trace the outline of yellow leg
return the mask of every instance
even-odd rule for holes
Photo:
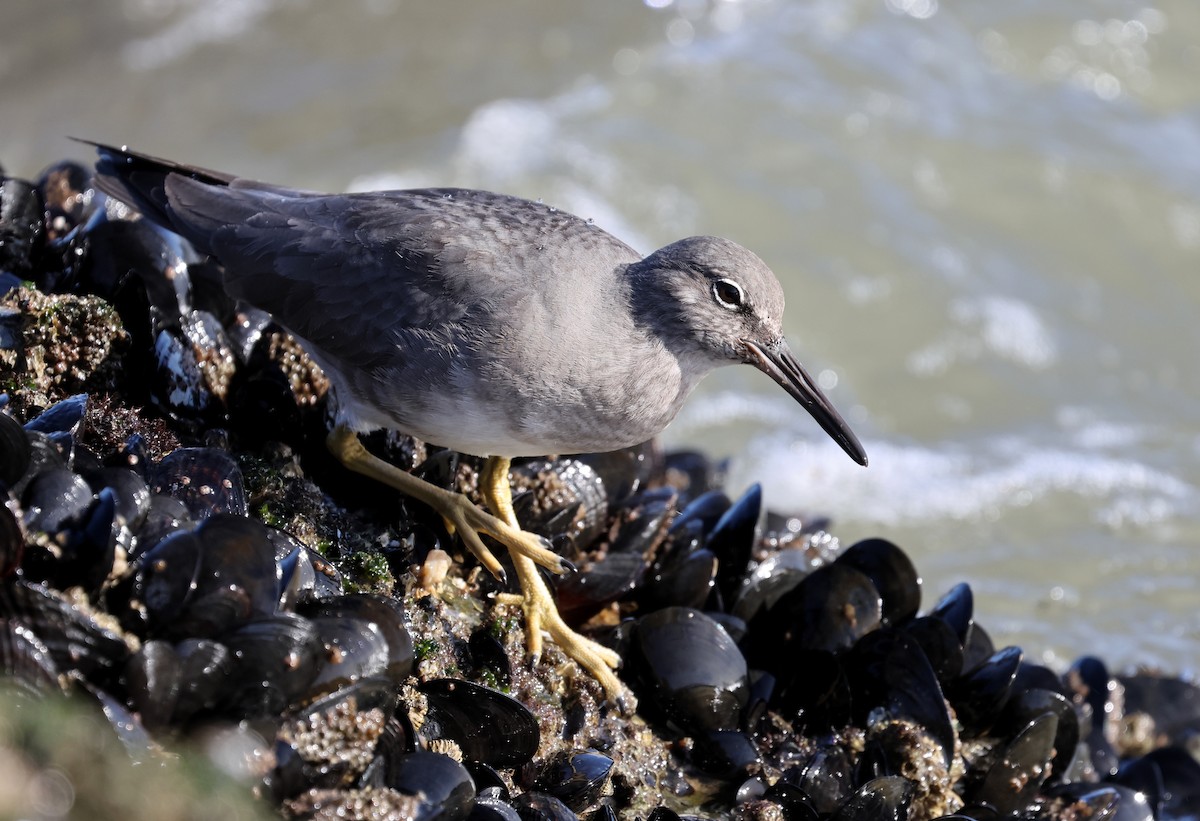
[[[388,485],[428,505],[441,514],[453,531],[457,532],[474,555],[497,578],[505,578],[500,564],[478,535],[485,532],[503,544],[514,558],[521,557],[531,564],[536,563],[555,573],[562,573],[574,568],[552,551],[545,539],[520,529],[511,514],[511,494],[509,494],[509,516],[503,520],[485,512],[462,494],[445,490],[389,464],[367,452],[355,434],[344,426],[337,426],[326,439],[328,448],[347,468]]]
[[[619,665],[620,659],[617,653],[575,632],[562,620],[552,595],[532,560],[522,553],[510,552],[511,557],[523,595],[521,601],[525,616],[526,641],[530,653],[535,659],[541,655],[542,629],[567,654],[597,679],[614,702],[622,703],[622,685],[611,669]],[[509,474],[510,459],[502,457],[490,457],[480,475],[480,490],[489,508],[512,528],[520,529],[513,510]]]

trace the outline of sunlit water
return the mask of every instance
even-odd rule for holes
[[[874,0],[814,2],[468,2],[215,0],[62,1],[0,5],[0,160],[11,173],[34,174],[48,161],[87,153],[63,138],[73,133],[278,182],[328,189],[448,184],[490,188],[542,199],[586,216],[645,250],[690,233],[726,234],[759,252],[786,284],[792,342],[864,439],[872,467],[859,469],[768,379],[746,368],[711,377],[668,434],[669,442],[730,456],[733,488],[762,480],[773,509],[832,514],[843,539],[882,534],[907,548],[925,577],[927,603],[960,579],[973,584],[980,619],[996,638],[1058,665],[1088,651],[1123,666],[1142,662],[1191,671],[1200,648],[1197,610],[1200,300],[1200,6],[1189,0],[1150,5],[1112,0]]]

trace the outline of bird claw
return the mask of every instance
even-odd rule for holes
[[[596,679],[603,687],[609,699],[618,704],[624,697],[624,687],[612,670],[620,666],[620,656],[614,651],[576,632],[567,625],[560,615],[550,592],[530,560],[522,555],[513,555],[513,562],[524,593],[521,604],[525,617],[526,641],[529,655],[535,659],[541,656],[543,629],[555,644]]]
[[[454,501],[449,508],[442,511],[449,533],[458,533],[469,550],[492,575],[501,581],[505,579],[504,571],[492,552],[479,537],[479,533],[485,533],[494,538],[513,554],[526,556],[535,563],[558,575],[575,571],[575,566],[552,550],[550,542],[542,536],[510,526],[502,520],[484,511],[462,494],[452,494]]]

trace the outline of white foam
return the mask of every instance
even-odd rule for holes
[[[481,106],[471,114],[461,131],[455,159],[458,165],[467,166],[466,170],[482,171],[497,179],[514,178],[542,171],[547,161],[543,151],[555,142],[558,126],[552,107],[542,101],[527,99],[499,99]]]
[[[944,372],[953,364],[978,360],[988,355],[1036,370],[1044,370],[1058,361],[1058,348],[1053,335],[1036,310],[1029,304],[1014,298],[993,294],[957,299],[951,304],[949,314],[955,325],[945,330],[935,341],[911,354],[906,363],[915,375],[930,376]]]
[[[731,488],[761,480],[770,491],[769,505],[783,514],[817,511],[887,526],[926,524],[948,519],[964,521],[994,520],[1006,509],[1031,505],[1061,493],[1088,501],[1102,522],[1158,522],[1194,507],[1197,489],[1174,476],[1134,460],[1097,453],[1093,450],[1041,446],[1011,438],[966,446],[949,444],[932,447],[873,440],[864,442],[872,463],[867,471],[850,462],[833,441],[798,439],[789,433],[775,433],[752,440],[745,453],[734,460],[731,472]]]

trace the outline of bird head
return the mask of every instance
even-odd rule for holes
[[[686,367],[688,362],[705,371],[722,365],[746,363],[766,373],[787,391],[858,464],[867,465],[867,457],[856,436],[791,351],[782,332],[784,301],[783,287],[768,266],[754,253],[732,241],[708,236],[683,239],[661,248],[630,268],[630,273],[648,286],[638,290],[639,295],[650,295],[635,309]]]

